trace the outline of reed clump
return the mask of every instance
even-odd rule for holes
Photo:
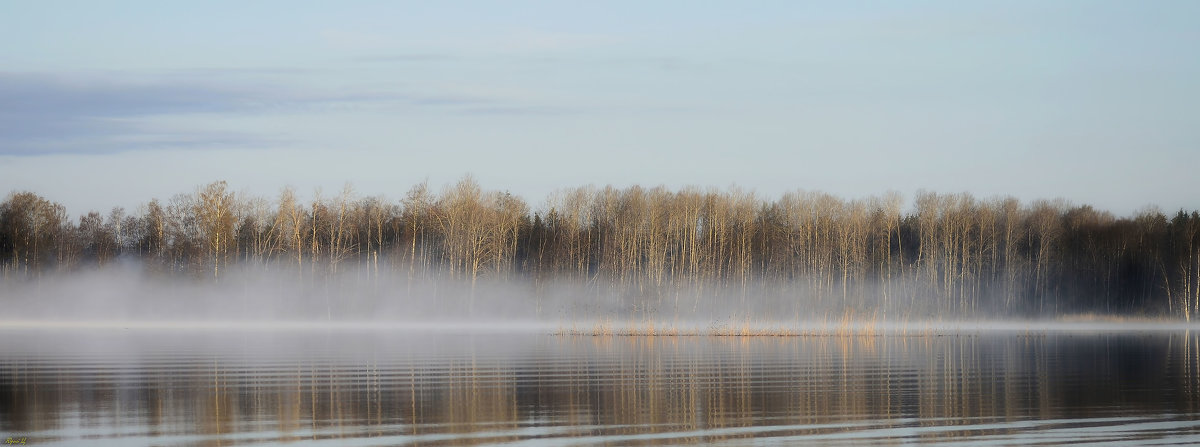
[[[1121,315],[1090,313],[1076,313],[1072,314],[1063,315],[1057,318],[1059,321],[1073,323],[1096,323],[1117,324],[1140,323],[1156,323],[1170,320],[1160,317],[1153,317],[1145,315]]]
[[[669,323],[651,319],[644,319],[640,321],[620,323],[608,318],[600,320],[588,327],[578,328],[573,324],[568,328],[561,326],[553,334],[560,336],[606,336],[670,337],[877,337],[886,335],[915,336],[930,336],[934,333],[930,330],[915,332],[888,332],[883,330],[876,313],[867,319],[857,319],[852,312],[846,312],[834,323],[829,323],[827,315],[823,321],[787,324],[760,322],[747,318],[731,323],[726,322],[714,323],[707,327],[693,326],[682,326],[677,323]]]

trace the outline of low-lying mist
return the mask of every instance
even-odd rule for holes
[[[953,313],[938,312],[939,302],[904,292],[907,288],[901,279],[887,285],[866,282],[846,285],[854,289],[854,300],[836,290],[821,290],[808,283],[773,283],[757,281],[725,286],[690,282],[621,286],[598,277],[586,281],[477,278],[456,278],[448,272],[411,278],[400,269],[381,269],[367,264],[343,266],[337,273],[301,271],[290,265],[260,264],[235,266],[224,270],[218,278],[153,274],[133,262],[27,280],[0,283],[0,301],[6,304],[2,326],[205,328],[326,328],[515,329],[551,331],[564,334],[623,335],[802,335],[807,333],[901,331],[928,329],[998,328],[1029,315],[1006,315],[987,309]],[[1061,319],[1072,314],[1044,315],[1039,320]]]
[[[468,281],[433,278],[410,281],[402,276],[374,275],[365,267],[345,269],[341,272],[309,275],[291,269],[260,265],[232,267],[222,272],[220,279],[156,275],[144,271],[134,264],[43,277],[37,280],[9,283],[0,288],[0,299],[6,303],[8,319],[65,320],[204,321],[386,321],[409,322],[486,320],[497,321],[538,318],[540,311],[531,287],[519,282],[498,283],[486,280],[477,281],[474,293]]]
[[[401,272],[382,274],[366,265],[344,268],[336,273],[307,274],[290,266],[252,265],[227,268],[218,279],[149,274],[134,263],[46,276],[33,280],[7,282],[0,285],[0,298],[6,305],[7,320],[62,321],[80,320],[161,321],[240,321],[429,323],[442,322],[492,324],[510,322],[572,323],[602,321],[670,321],[694,324],[717,324],[748,319],[759,321],[792,321],[817,318],[842,318],[845,312],[821,304],[809,294],[793,289],[768,291],[759,283],[731,289],[691,285],[616,288],[599,279],[580,283],[565,280],[535,281],[528,279],[464,279],[445,274],[428,274],[412,280]],[[868,317],[883,317],[877,311]]]

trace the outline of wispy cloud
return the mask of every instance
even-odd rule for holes
[[[158,115],[186,113],[217,113],[238,110],[254,100],[250,92],[190,83],[150,83],[124,82],[97,77],[73,78],[41,74],[0,73],[0,154],[15,155],[32,155],[69,152],[101,153],[143,148],[148,145],[181,144],[195,145],[211,140],[215,135],[180,135],[164,138],[147,132],[138,125],[138,119]],[[215,139],[226,142],[239,136],[226,133]]]
[[[38,116],[56,115],[68,108],[78,115],[101,116],[132,116],[185,110],[190,111],[210,111],[225,110],[236,107],[240,97],[244,97],[246,93],[200,85],[123,82],[95,77],[83,78],[68,78],[42,74],[0,73],[0,111]]]
[[[401,90],[371,89],[324,90],[313,88],[288,87],[285,83],[270,85],[262,81],[240,82],[224,79],[204,83],[202,71],[191,77],[177,73],[154,79],[133,79],[102,75],[77,75],[71,76],[24,73],[0,72],[0,155],[32,156],[60,153],[108,153],[159,148],[197,148],[219,146],[259,147],[280,143],[260,135],[220,130],[184,130],[155,128],[155,118],[197,115],[196,125],[203,126],[204,116],[256,115],[313,111],[378,110],[431,107],[471,114],[478,107],[520,107],[497,100],[463,94],[428,92],[411,94]]]

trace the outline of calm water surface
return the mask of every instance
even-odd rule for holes
[[[822,445],[1035,445],[1196,445],[1200,440],[1200,338],[1185,332],[991,332],[912,337],[737,338],[733,337],[561,337],[539,334],[434,335],[399,331],[133,331],[110,330],[0,330],[0,430],[4,438],[25,439],[28,445],[350,445],[742,445],[751,444]]]

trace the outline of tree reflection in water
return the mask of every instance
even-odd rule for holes
[[[109,442],[226,445],[355,438],[368,444],[474,444],[528,441],[657,444],[740,442],[765,437],[794,443],[978,440],[1063,443],[1074,440],[1132,440],[1198,436],[1200,341],[1189,333],[1029,334],[966,334],[913,337],[558,337],[538,335],[445,336],[435,339],[402,334],[115,334],[111,332],[52,334],[17,331],[5,338],[0,374],[0,429],[41,443],[78,444]],[[84,335],[91,340],[85,345],[67,343]]]

